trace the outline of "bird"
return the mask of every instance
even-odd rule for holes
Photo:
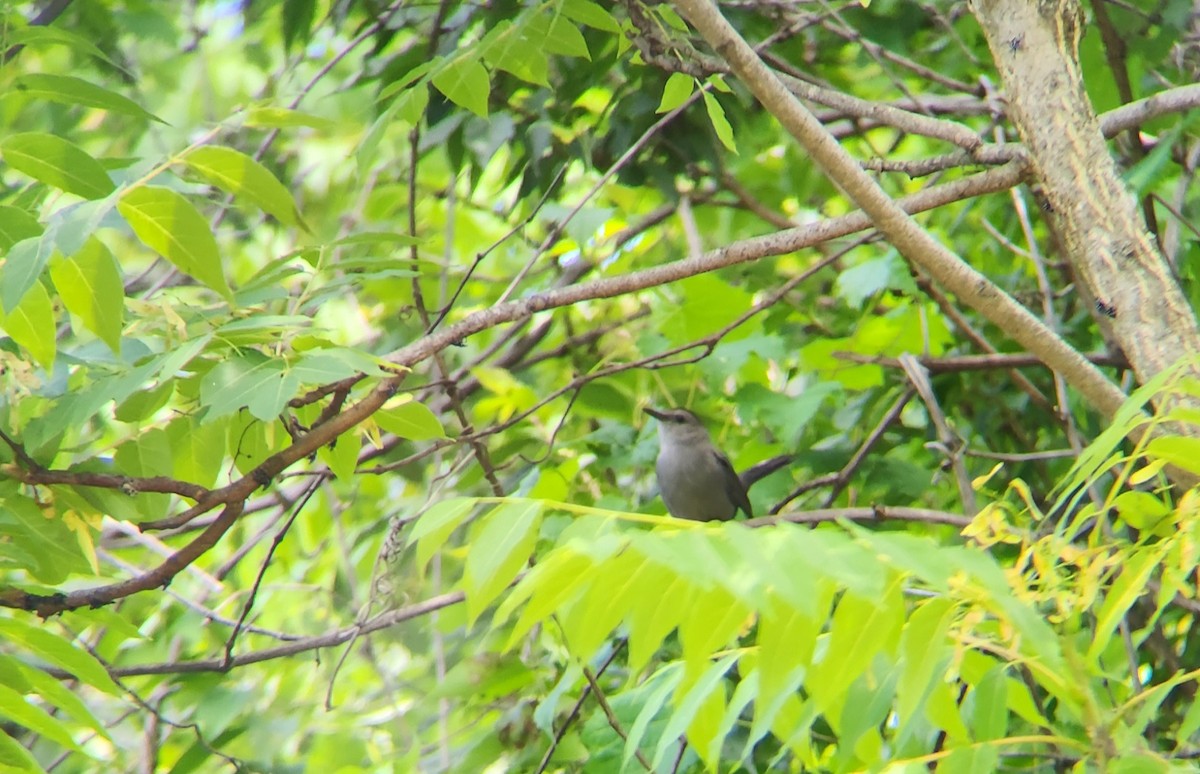
[[[659,421],[658,431],[660,448],[656,463],[656,474],[663,501],[672,517],[699,521],[726,521],[732,519],[739,509],[751,518],[753,514],[746,487],[735,471],[727,456],[715,447],[706,428],[696,415],[685,409],[661,410],[645,407],[645,412]]]

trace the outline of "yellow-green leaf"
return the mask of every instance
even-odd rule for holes
[[[1200,438],[1176,436],[1168,436],[1153,439],[1147,444],[1146,451],[1148,455],[1166,460],[1170,463],[1190,472],[1200,474]]]
[[[565,0],[561,7],[562,13],[572,20],[593,28],[612,33],[621,33],[620,25],[607,9],[591,0]]]
[[[1087,657],[1092,663],[1096,663],[1108,644],[1119,623],[1136,600],[1147,592],[1147,582],[1157,568],[1161,559],[1171,547],[1171,543],[1166,541],[1131,553],[1122,563],[1120,573],[1113,582],[1097,612],[1087,653]]]
[[[721,143],[730,151],[736,154],[737,150],[732,128],[727,119],[724,110],[714,95],[709,92],[704,92],[704,98],[706,109],[713,127]]]
[[[147,111],[131,99],[85,80],[71,76],[45,73],[29,73],[17,77],[14,81],[13,89],[22,94],[29,96],[67,104],[98,108],[164,123],[160,118]]]
[[[225,461],[226,435],[226,420],[202,421],[194,415],[177,417],[168,425],[167,430],[172,452],[173,474],[175,478],[208,487],[215,483]]]
[[[232,303],[233,297],[224,275],[217,243],[206,221],[196,208],[181,195],[168,189],[159,187],[139,186],[128,191],[119,200],[118,209],[140,240],[183,271],[219,293]]]
[[[18,242],[41,235],[43,228],[35,216],[23,209],[9,205],[0,205],[0,251],[6,251]]]
[[[472,513],[477,501],[470,498],[453,498],[435,504],[418,519],[409,533],[408,545],[417,544],[417,567],[422,571],[432,557],[445,543],[451,533]]]
[[[81,321],[86,328],[96,334],[114,353],[119,354],[121,333],[123,329],[124,293],[119,267],[108,248],[93,236],[70,258],[57,256],[49,263],[50,276],[66,308]]]
[[[682,105],[692,93],[695,87],[695,80],[687,74],[677,72],[671,75],[664,87],[662,98],[656,112],[661,114],[668,112]]]
[[[541,523],[542,503],[535,501],[513,501],[497,507],[483,517],[472,539],[463,574],[463,588],[466,594],[468,622],[473,622],[488,604],[504,590],[527,561],[537,537],[538,527]]]
[[[817,705],[823,711],[835,710],[845,698],[847,688],[866,671],[876,653],[893,646],[903,622],[903,604],[900,576],[895,576],[881,597],[869,599],[850,592],[845,593],[834,612],[828,647],[823,658],[813,668],[806,685]]]
[[[99,661],[95,657],[54,633],[11,618],[0,617],[0,638],[11,644],[18,644],[41,659],[61,668],[87,684],[113,696],[119,696],[123,693]]]
[[[291,193],[267,168],[246,154],[228,147],[214,146],[203,146],[193,150],[183,157],[183,162],[215,186],[234,196],[236,200],[252,205],[271,215],[284,224],[295,226],[302,224],[302,219]]]
[[[469,110],[484,118],[488,116],[488,99],[490,91],[490,81],[486,68],[475,58],[463,57],[451,61],[441,70],[432,77],[432,83],[444,95],[454,103]]]
[[[244,124],[249,127],[266,128],[289,128],[306,127],[324,130],[331,130],[337,127],[337,122],[323,117],[286,108],[270,106],[253,107],[248,111]]]
[[[71,750],[80,751],[79,747],[75,742],[67,726],[47,713],[39,707],[26,701],[21,694],[5,685],[0,685],[0,716],[53,741]]]
[[[28,351],[32,357],[48,371],[53,368],[56,352],[55,318],[52,304],[48,293],[41,283],[35,282],[22,298],[20,303],[8,315],[0,311],[0,328],[16,342]]]
[[[43,183],[87,199],[99,199],[113,192],[115,186],[102,165],[79,147],[58,136],[42,133],[30,132],[11,135],[0,141],[0,150],[6,164]]]
[[[409,399],[396,405],[391,405],[377,412],[374,416],[376,423],[383,429],[400,437],[415,441],[420,441],[447,437],[438,417],[426,406],[413,400],[408,395]]]

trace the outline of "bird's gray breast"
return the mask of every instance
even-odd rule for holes
[[[663,500],[672,516],[700,521],[727,520],[733,518],[737,506],[729,499],[725,478],[727,473],[710,449],[702,454],[677,454],[666,448],[657,458],[656,473]]]

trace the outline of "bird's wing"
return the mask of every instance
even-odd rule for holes
[[[727,457],[723,453],[713,450],[718,463],[725,473],[724,477],[726,484],[726,493],[730,501],[744,512],[747,517],[753,517],[752,507],[749,501],[747,490]]]

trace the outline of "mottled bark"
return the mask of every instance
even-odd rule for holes
[[[1049,216],[1062,235],[1067,258],[1126,354],[1141,383],[1186,357],[1200,356],[1200,331],[1193,313],[1167,263],[1145,227],[1133,196],[1125,187],[1084,88],[1077,52],[1084,21],[1082,9],[1075,0],[973,0],[972,8],[988,40],[1005,89],[1008,116],[1022,137],[1033,171],[1053,210]]]

